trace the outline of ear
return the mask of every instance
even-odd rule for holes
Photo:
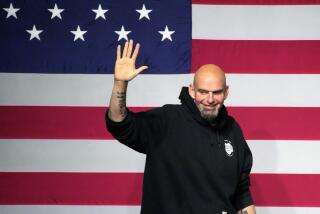
[[[224,94],[224,100],[226,100],[229,94],[229,86],[226,86],[226,88]]]
[[[195,99],[195,90],[192,84],[190,84],[188,88],[189,95],[194,99]]]

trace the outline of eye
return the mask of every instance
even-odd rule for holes
[[[214,94],[212,95],[220,95],[225,91],[222,89],[220,90],[211,92]]]
[[[205,95],[209,93],[209,92],[205,90],[199,89],[198,91],[201,95]]]

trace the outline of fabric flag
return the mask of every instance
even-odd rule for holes
[[[212,63],[219,65],[226,71],[230,94],[226,103],[230,114],[236,118],[243,130],[254,157],[251,188],[258,213],[313,214],[320,212],[320,168],[319,164],[320,136],[318,121],[320,121],[320,28],[320,0],[192,0],[149,0],[100,0],[80,1],[1,0],[0,7],[0,214],[74,213],[87,214],[95,213],[138,214],[140,209],[142,182],[145,156],[133,151],[117,142],[105,129],[104,114],[111,94],[116,46],[130,39],[141,43],[141,50],[137,64],[150,66],[148,70],[129,83],[127,104],[133,111],[140,111],[170,103],[177,103],[181,86],[187,86],[192,80],[192,74],[201,64]]]
[[[191,57],[191,5],[189,1],[183,0],[171,1],[167,0],[150,2],[117,0],[103,1],[80,1],[76,3],[69,1],[50,1],[32,0],[27,2],[23,1],[2,1],[1,5],[2,11],[2,22],[1,47],[3,54],[2,58],[3,62],[0,68],[0,72],[39,73],[79,73],[92,74],[113,73],[115,57],[115,48],[118,43],[122,44],[129,38],[140,42],[143,47],[138,63],[150,65],[149,73],[186,73],[190,71]],[[20,9],[14,13],[16,17],[7,11],[17,10],[16,8]]]

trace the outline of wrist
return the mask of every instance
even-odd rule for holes
[[[114,79],[114,85],[118,88],[126,88],[128,83],[128,81],[118,80]]]

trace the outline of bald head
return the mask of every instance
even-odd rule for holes
[[[212,122],[218,115],[220,110],[224,103],[224,101],[228,95],[228,87],[226,84],[226,78],[224,73],[221,68],[215,65],[211,64],[207,64],[200,67],[196,72],[194,78],[193,84],[189,84],[189,94],[193,99],[196,105],[199,110],[202,117],[210,122]]]
[[[207,64],[202,66],[196,71],[193,82],[194,86],[196,87],[200,85],[204,82],[214,82],[218,85],[220,85],[222,84],[225,89],[226,85],[226,79],[225,74],[222,69],[218,66],[213,64]]]

